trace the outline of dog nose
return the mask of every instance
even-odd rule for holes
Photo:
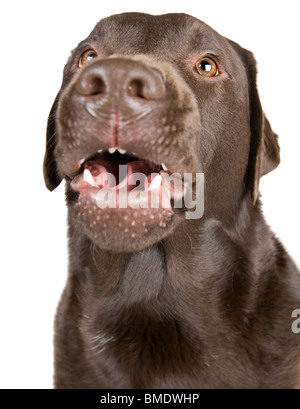
[[[124,119],[138,114],[149,108],[150,101],[154,101],[161,100],[165,95],[166,90],[161,73],[157,70],[146,65],[141,62],[122,58],[109,58],[111,59],[99,60],[91,63],[86,67],[84,67],[76,83],[75,90],[88,104],[90,109],[100,115],[111,115],[112,112],[119,111],[122,115]]]

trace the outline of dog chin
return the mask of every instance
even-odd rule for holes
[[[129,207],[123,208],[99,208],[91,196],[82,197],[75,203],[69,204],[69,208],[70,216],[78,229],[82,232],[97,246],[104,249],[121,252],[122,251],[139,251],[156,243],[174,232],[175,228],[184,220],[184,211],[177,209],[164,209],[163,207],[153,208],[133,208]]]

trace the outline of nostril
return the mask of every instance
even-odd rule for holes
[[[90,93],[91,95],[95,95],[103,93],[105,90],[105,86],[104,82],[101,78],[97,77],[91,80],[90,89]]]
[[[130,97],[136,97],[140,99],[149,100],[156,100],[164,98],[166,90],[164,82],[161,73],[155,69],[145,66],[141,65],[136,67],[130,67],[128,74],[125,72],[126,75],[123,87],[123,91]]]
[[[101,76],[86,76],[81,79],[81,80],[77,82],[76,87],[77,92],[82,95],[86,96],[90,96],[97,95],[104,93],[106,87],[104,82]]]
[[[137,79],[133,80],[128,84],[128,94],[131,96],[133,96],[141,98],[145,98],[143,92],[144,85],[142,81]]]

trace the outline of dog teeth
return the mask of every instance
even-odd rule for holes
[[[88,169],[85,169],[83,173],[83,180],[89,184],[94,187],[98,187],[98,186],[95,181],[91,173]]]
[[[161,163],[162,168],[164,171],[168,171],[168,169],[164,163]]]
[[[104,150],[101,149],[96,152],[100,153]]]
[[[121,154],[125,154],[127,153],[126,150],[118,147],[111,147],[113,148],[109,148],[108,150],[110,154],[112,154],[116,152],[117,151]]]
[[[81,165],[85,162],[85,158],[84,158],[80,160],[79,163]]]
[[[152,190],[157,189],[160,187],[162,181],[162,177],[161,175],[157,175],[153,180],[150,185],[148,189],[148,190]]]

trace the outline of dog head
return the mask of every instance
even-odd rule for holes
[[[186,221],[185,197],[188,192],[197,204],[197,174],[205,174],[205,217],[227,218],[230,213],[236,212],[243,198],[248,195],[254,206],[257,200],[260,177],[274,169],[279,164],[279,149],[276,136],[262,110],[256,86],[256,64],[252,54],[235,43],[221,36],[201,21],[185,14],[171,14],[156,16],[137,13],[126,13],[101,20],[88,37],[74,49],[65,67],[62,85],[49,115],[44,170],[46,185],[51,190],[55,189],[62,179],[66,179],[66,193],[70,216],[76,226],[94,242],[103,248],[115,250],[139,250],[161,240]]]

